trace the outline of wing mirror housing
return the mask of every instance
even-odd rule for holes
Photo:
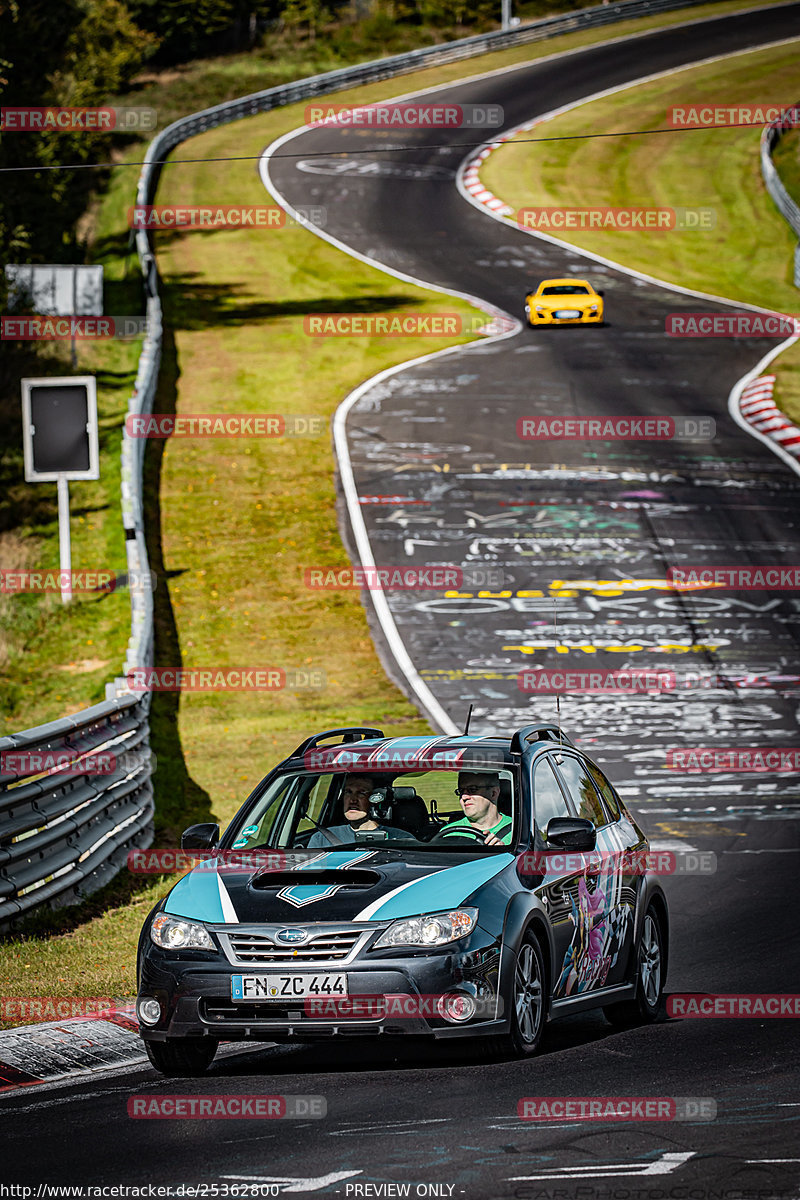
[[[594,850],[596,845],[596,830],[594,825],[589,819],[568,817],[552,817],[548,823],[545,833],[545,839],[548,845],[564,851],[586,852]]]
[[[181,849],[190,850],[202,850],[213,849],[219,841],[220,835],[220,826],[215,823],[200,823],[187,828],[181,835]]]

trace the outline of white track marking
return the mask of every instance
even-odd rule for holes
[[[519,1181],[573,1179],[628,1176],[649,1176],[670,1174],[694,1156],[695,1152],[671,1152],[662,1154],[660,1158],[650,1163],[629,1163],[588,1166],[578,1166],[566,1169],[555,1169],[537,1174],[509,1177],[508,1182]]]

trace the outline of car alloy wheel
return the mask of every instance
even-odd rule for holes
[[[641,991],[649,1008],[656,1009],[660,1000],[661,986],[661,967],[662,961],[660,940],[656,918],[650,910],[646,915],[640,952],[639,975]]]
[[[526,942],[520,949],[515,968],[514,996],[515,1018],[521,1040],[527,1045],[535,1045],[538,1041],[541,1030],[543,1007],[543,975],[540,962],[532,943]]]
[[[635,999],[603,1007],[603,1012],[610,1023],[618,1027],[628,1027],[656,1022],[660,1018],[664,983],[664,944],[660,921],[655,908],[651,905],[645,914],[638,952]]]
[[[529,933],[525,937],[516,953],[512,982],[505,999],[505,1011],[509,1013],[509,1034],[493,1037],[488,1041],[491,1052],[499,1056],[523,1057],[535,1053],[540,1041],[545,1021],[546,1005],[546,990],[544,962],[540,945],[535,936]]]

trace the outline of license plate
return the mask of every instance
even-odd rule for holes
[[[233,975],[231,979],[231,1000],[250,1002],[275,1001],[292,1001],[309,997],[339,997],[348,995],[347,974],[325,973],[323,974],[287,974]]]
[[[582,315],[581,311],[577,310],[556,310],[554,316],[558,319],[579,319]]]

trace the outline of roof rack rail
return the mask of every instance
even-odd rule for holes
[[[512,738],[510,749],[512,753],[523,753],[523,742],[530,744],[540,741],[553,741],[558,743],[562,742],[567,745],[574,746],[574,744],[568,736],[561,731],[557,725],[549,724],[533,724],[522,727],[515,732]]]
[[[303,756],[307,751],[314,748],[323,740],[341,735],[341,740],[339,744],[346,744],[369,738],[384,738],[386,734],[380,729],[368,727],[349,727],[329,730],[307,739],[296,748],[289,757],[294,758]]]

